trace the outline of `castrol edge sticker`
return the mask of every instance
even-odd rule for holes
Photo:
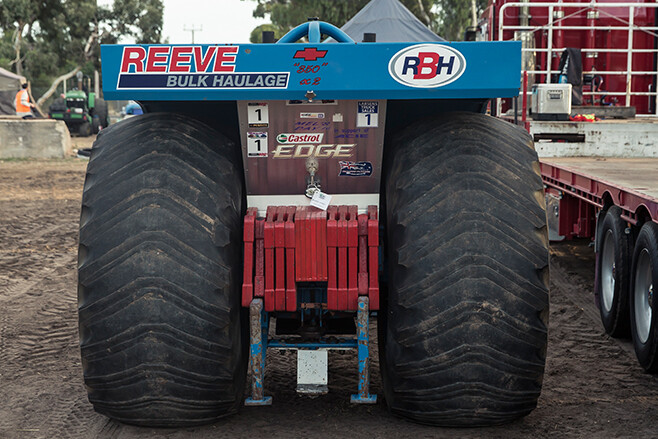
[[[324,133],[280,133],[276,138],[278,143],[288,144],[305,143],[321,143],[324,137]]]
[[[463,73],[466,67],[466,59],[460,52],[449,46],[437,44],[419,44],[401,50],[392,57],[389,63],[389,74],[399,83],[410,87],[423,88],[434,88],[444,86],[457,80]]]

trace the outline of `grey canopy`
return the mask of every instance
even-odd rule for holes
[[[446,41],[428,28],[402,4],[397,0],[372,0],[340,29],[347,33],[355,42],[362,42],[364,33],[376,33],[376,42],[403,42]]]

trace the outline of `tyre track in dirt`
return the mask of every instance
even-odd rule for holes
[[[47,193],[53,182],[64,181],[65,189],[78,186],[80,163],[69,164],[63,175],[47,171],[41,175],[32,168],[21,168],[17,175],[1,179],[0,210],[10,213],[0,218],[0,309],[4,310],[0,316],[0,397],[9,401],[13,416],[0,416],[0,437],[59,437],[48,433],[48,425],[56,417],[71,410],[77,390],[80,407],[84,406],[84,394],[75,365],[79,366],[76,309],[75,276],[77,237],[76,225],[79,215],[79,194],[41,199],[41,194]],[[11,191],[16,199],[6,200],[7,179],[16,186]],[[24,173],[29,177],[29,184],[19,184]],[[54,167],[59,168],[63,165],[59,163]]]
[[[586,243],[556,244],[552,250],[551,307],[547,364],[543,390],[537,409],[525,418],[501,427],[478,429],[438,429],[410,423],[391,416],[386,412],[376,362],[372,365],[372,391],[380,394],[376,406],[352,406],[348,400],[356,385],[356,361],[353,355],[330,354],[329,373],[329,394],[316,399],[300,398],[295,393],[295,356],[291,353],[269,352],[265,389],[275,399],[272,407],[243,407],[239,414],[205,427],[185,429],[149,429],[120,424],[94,412],[87,400],[82,378],[77,330],[76,266],[78,202],[64,199],[40,204],[31,202],[28,194],[18,194],[18,201],[0,201],[0,211],[9,212],[0,218],[0,230],[18,218],[22,223],[16,235],[0,232],[0,275],[6,272],[2,249],[23,249],[9,259],[11,275],[7,284],[0,282],[0,412],[0,438],[116,438],[120,439],[149,438],[293,437],[396,438],[446,437],[451,438],[602,437],[656,437],[658,413],[658,379],[641,371],[628,341],[618,341],[605,335],[592,299],[593,257]],[[67,166],[42,164],[36,166],[67,173],[65,177],[49,174],[40,179],[36,171],[30,170],[32,188],[50,187],[52,180],[68,187],[81,186],[85,167],[75,163]],[[5,179],[21,181],[23,170],[35,164],[11,165],[17,172],[10,172],[0,163],[0,189]]]
[[[7,365],[18,364],[22,366],[21,371],[29,374],[30,368],[44,367],[57,361],[56,353],[77,342],[75,335],[70,329],[70,318],[62,319],[63,316],[74,315],[76,307],[75,296],[63,293],[58,285],[63,275],[70,273],[75,264],[75,256],[71,252],[55,254],[49,267],[40,267],[40,275],[36,279],[13,285],[6,289],[0,300],[0,306],[5,310],[3,323],[4,331],[0,351]],[[36,235],[31,241],[43,239],[49,233],[58,228],[57,224]],[[9,348],[6,343],[10,338],[13,342]]]
[[[605,334],[593,296],[594,257],[592,248],[585,243],[580,243],[576,246],[569,244],[554,244],[552,249],[551,272],[551,309],[548,352],[545,383],[538,409],[528,417],[528,422],[543,411],[550,411],[552,416],[535,424],[532,428],[547,432],[553,430],[572,437],[656,437],[655,423],[645,424],[637,420],[647,414],[639,414],[645,410],[658,416],[658,377],[643,373],[637,361],[629,340],[615,339]],[[547,421],[556,415],[563,415],[564,423],[549,427]],[[578,416],[585,406],[593,409],[588,418]]]

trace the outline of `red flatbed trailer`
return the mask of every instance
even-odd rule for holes
[[[577,237],[593,238],[596,252],[595,297],[606,332],[615,337],[631,337],[640,365],[648,372],[658,372],[658,312],[654,312],[658,302],[654,300],[654,284],[658,276],[658,158],[562,157],[545,157],[540,160],[541,174],[546,187],[548,220],[549,227],[556,228],[560,239],[570,239]],[[555,239],[554,230],[550,239]]]
[[[594,221],[596,213],[613,205],[619,206],[622,211],[622,218],[635,226],[649,220],[658,222],[658,158],[612,158],[590,157],[547,157],[540,159],[542,178],[550,193],[560,192],[560,210],[559,234],[569,239],[573,237],[595,237]]]

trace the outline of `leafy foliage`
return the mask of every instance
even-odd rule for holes
[[[438,34],[449,40],[462,40],[466,29],[471,25],[471,21],[472,9],[471,0],[441,0],[437,2],[440,5],[438,17]],[[489,0],[476,0],[477,11],[478,18],[482,12],[487,6]]]
[[[98,6],[96,0],[0,0],[0,66],[27,77],[31,82],[34,95],[39,95],[49,87],[54,78],[78,67],[87,75],[92,76],[94,70],[100,68],[100,43],[114,43],[124,37],[129,37],[140,43],[155,43],[160,42],[163,18],[163,0],[115,0],[111,7]]]

